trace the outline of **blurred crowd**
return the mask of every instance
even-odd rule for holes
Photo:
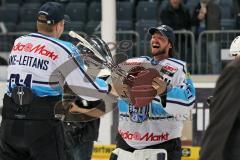
[[[139,47],[143,54],[148,52],[145,51],[148,45],[141,45],[146,43],[146,37],[148,29],[153,26],[157,26],[161,24],[165,24],[170,26],[176,31],[190,31],[194,33],[195,43],[197,44],[200,34],[204,31],[227,30],[238,30],[240,27],[239,19],[240,15],[240,4],[239,0],[116,0],[117,24],[117,31],[136,31],[139,35],[140,43],[134,43]],[[207,38],[201,40],[202,45],[205,45],[201,51],[201,57],[198,53],[194,53],[199,49],[189,47],[193,45],[190,38],[182,34],[177,34],[175,44],[178,58],[188,62],[192,73],[205,73],[201,71],[196,71],[196,61],[200,61],[201,68],[208,68],[207,73],[219,74],[222,68],[220,61],[220,48],[229,47],[228,43],[223,47],[220,38],[215,36],[214,34]],[[36,32],[35,17],[37,10],[46,0],[8,0],[1,2],[0,11],[0,20],[5,26],[5,33],[9,32],[13,32],[17,33],[22,32]],[[101,12],[101,0],[54,0],[64,4],[65,10],[72,22],[64,27],[66,32],[72,30],[81,32],[85,35],[95,34],[100,32]],[[0,36],[0,38],[3,43],[0,44],[0,51],[5,52],[9,52],[12,46],[10,45],[13,39]],[[131,35],[125,36],[117,36],[117,41],[125,40],[127,39],[136,42],[136,38]],[[137,50],[131,50],[126,52],[130,57],[139,56],[135,54]],[[7,63],[1,55],[0,58],[0,64],[7,65]],[[230,37],[227,41],[231,42],[232,38]],[[195,65],[195,70],[193,69],[192,65]],[[66,41],[66,36],[62,38]],[[192,60],[195,55],[195,61]]]

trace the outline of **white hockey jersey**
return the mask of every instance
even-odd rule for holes
[[[66,81],[68,85],[77,86],[79,90],[90,89],[97,90],[101,92],[107,92],[108,88],[107,84],[103,81],[99,79],[93,80],[86,74],[84,66],[80,56],[79,50],[71,43],[37,33],[32,33],[25,36],[20,37],[14,41],[14,45],[11,52],[9,57],[8,76],[8,82],[7,80],[8,89],[7,93],[10,97],[12,88],[16,85],[23,85],[31,88],[34,93],[39,97],[52,96],[57,96],[62,94],[62,89],[61,85]]]
[[[130,59],[120,65],[122,67],[129,70],[137,65],[147,68],[151,67],[157,69],[163,77],[163,78],[171,87],[167,91],[166,95],[160,97],[158,94],[149,105],[140,108],[136,108],[127,102],[127,100],[121,99],[118,101],[119,115],[119,124],[118,131],[127,144],[134,148],[139,149],[143,148],[147,146],[158,144],[175,138],[181,137],[181,134],[183,126],[183,121],[188,119],[190,114],[190,109],[194,106],[195,98],[195,89],[193,85],[192,80],[187,76],[185,62],[173,58],[169,58],[161,61],[155,61],[149,57],[145,56],[143,57]]]

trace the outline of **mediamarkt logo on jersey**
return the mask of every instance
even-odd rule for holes
[[[128,131],[125,131],[125,132],[121,130],[119,130],[119,132],[123,138],[124,139],[129,140],[144,141],[142,140],[147,141],[165,141],[169,139],[169,133],[167,132],[162,132],[162,133],[158,135],[154,135],[154,133],[150,133],[148,132],[143,135],[140,134],[142,133],[136,132],[132,133]]]
[[[12,49],[12,51],[17,51],[30,52],[37,53],[41,55],[46,56],[52,59],[52,60],[56,60],[58,57],[58,55],[51,51],[47,50],[45,45],[41,45],[41,44],[34,46],[32,46],[34,45],[30,43],[24,44],[19,43],[15,45],[14,45]]]

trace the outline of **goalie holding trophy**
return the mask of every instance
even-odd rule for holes
[[[139,156],[139,150],[153,153],[157,156],[141,157],[146,158],[164,160],[181,160],[181,141],[180,139],[183,126],[183,121],[188,119],[195,100],[195,89],[191,79],[187,73],[186,63],[180,60],[173,58],[174,54],[174,34],[172,28],[166,25],[162,25],[158,27],[149,28],[151,51],[152,57],[145,56],[128,59],[118,64],[115,63],[108,47],[104,41],[97,37],[90,37],[86,40],[74,32],[70,32],[70,36],[79,39],[79,43],[82,47],[81,53],[86,64],[94,66],[99,69],[106,68],[111,71],[111,93],[115,96],[119,97],[117,103],[119,111],[119,120],[116,149],[111,155],[110,160],[117,160],[125,159],[127,154],[129,159],[134,159]]]

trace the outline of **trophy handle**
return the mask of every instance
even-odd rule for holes
[[[96,56],[101,59],[103,58],[100,56],[99,57],[99,52],[93,47],[92,46],[88,41],[81,36],[75,32],[74,31],[70,31],[69,33],[69,37],[70,36],[73,38],[75,38],[79,40],[80,41],[76,46],[82,45],[83,46],[87,48],[92,51],[92,52],[98,54]]]
[[[79,40],[80,41],[77,45],[77,46],[81,45],[87,48],[92,52],[95,53],[92,59],[98,62],[100,61],[98,60],[102,61],[102,64],[113,72],[117,74],[118,75],[122,76],[126,76],[128,74],[116,64],[115,63],[112,56],[110,51],[108,47],[104,46],[107,45],[105,42],[100,39],[94,38],[96,39],[92,38],[93,44],[91,44],[85,39],[81,36],[76,33],[77,32],[71,31],[70,30],[69,35],[73,38],[75,38]],[[103,52],[102,53],[100,49],[99,51],[92,46],[99,46],[103,48]],[[108,58],[105,57],[107,56]],[[104,56],[103,54],[104,52]],[[94,57],[95,56],[97,57]]]

